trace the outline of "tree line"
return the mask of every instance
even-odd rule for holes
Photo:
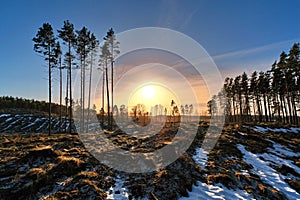
[[[213,96],[211,100],[207,103],[208,111],[211,115],[225,115],[226,122],[277,122],[289,124],[299,125],[300,97],[300,54],[299,43],[295,43],[287,53],[283,51],[279,56],[279,60],[274,62],[270,69],[265,72],[261,71],[260,72],[254,71],[249,77],[245,72],[241,75],[239,75],[234,78],[226,77],[223,87],[219,93]]]
[[[1,110],[12,109],[20,109],[33,111],[32,110],[43,112],[48,112],[48,103],[45,101],[39,101],[32,99],[26,99],[17,97],[7,96],[4,96],[0,97],[0,108]],[[65,109],[65,108],[64,104],[63,106],[58,105],[60,104],[52,103],[51,108],[52,106],[52,114],[59,115],[60,115],[60,109],[62,109],[63,114]]]
[[[80,131],[83,132],[87,130],[90,117],[91,103],[91,89],[93,68],[96,67],[102,71],[103,78],[102,83],[102,97],[101,112],[103,116],[105,112],[104,100],[106,96],[108,120],[108,128],[111,129],[112,124],[112,120],[110,108],[110,104],[113,105],[113,77],[114,73],[113,68],[115,56],[119,53],[118,48],[119,43],[117,41],[113,29],[109,29],[106,36],[104,38],[104,43],[100,48],[100,55],[97,55],[97,51],[99,47],[99,42],[95,35],[88,30],[85,26],[78,30],[75,30],[74,26],[70,21],[65,20],[61,29],[58,30],[56,35],[50,23],[45,23],[39,28],[36,36],[32,39],[34,43],[34,51],[42,55],[48,66],[48,80],[49,88],[48,95],[49,101],[48,105],[49,123],[49,135],[51,132],[51,122],[52,104],[51,100],[52,94],[52,69],[56,69],[59,70],[59,76],[60,106],[62,107],[63,96],[62,92],[63,82],[63,76],[62,74],[64,69],[67,70],[65,83],[66,91],[64,101],[65,99],[65,114],[69,121],[71,127],[73,122],[73,112],[74,102],[72,90],[72,76],[73,70],[80,70],[80,98],[79,102],[81,111],[80,112]],[[87,110],[86,108],[86,78],[88,78],[88,89]],[[99,67],[96,63],[97,56],[99,56]],[[72,133],[72,129],[70,128],[68,132]],[[61,42],[65,46],[61,48]],[[60,118],[62,118],[62,113],[61,111]],[[109,84],[109,80],[110,78],[110,87]],[[109,72],[111,73],[109,78]],[[86,117],[86,112],[88,112]]]

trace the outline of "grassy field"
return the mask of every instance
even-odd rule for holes
[[[54,134],[50,136],[42,133],[0,133],[0,199],[100,199],[104,199],[108,197],[122,195],[122,188],[126,188],[128,199],[143,197],[149,199],[177,199],[183,196],[189,196],[194,186],[200,183],[226,188],[231,191],[240,190],[258,199],[289,199],[289,195],[296,198],[300,193],[300,169],[300,149],[299,145],[300,141],[299,129],[279,128],[280,127],[226,125],[214,149],[207,154],[207,159],[203,166],[196,162],[196,151],[200,148],[206,133],[207,125],[198,126],[198,132],[189,150],[173,163],[159,171],[145,174],[129,174],[111,169],[94,158],[85,148],[78,136],[65,134]],[[284,186],[294,193],[287,194],[280,185],[271,185],[255,168],[255,162],[250,164],[246,157],[246,153],[258,155],[256,159],[268,157],[284,160],[282,162],[262,160],[266,166],[262,169],[267,169],[281,177],[280,181],[286,184]],[[145,144],[152,141],[146,140],[140,143],[134,143],[126,134],[116,133],[107,136],[113,143],[128,150],[133,148],[143,150]],[[166,141],[172,142],[172,129],[165,128],[161,133],[161,137],[157,137],[154,146],[160,147]],[[123,180],[121,189],[115,189],[120,180]]]

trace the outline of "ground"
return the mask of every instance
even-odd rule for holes
[[[226,125],[216,145],[212,151],[206,152],[202,149],[201,145],[207,129],[207,125],[199,125],[195,139],[188,151],[173,163],[157,172],[142,174],[130,174],[114,170],[102,164],[87,151],[77,135],[61,134],[29,133],[16,133],[1,131],[0,136],[0,199],[147,199],[278,199],[300,199],[300,128],[265,125]],[[142,143],[134,143],[119,132],[108,136],[116,145],[130,149],[135,145],[139,145],[136,149],[143,147]],[[165,129],[161,137],[156,138],[158,147],[166,140],[170,141],[173,136],[172,132]],[[6,127],[10,126],[16,119],[12,119],[7,122]],[[5,128],[1,121],[0,126]],[[6,117],[5,121],[10,118]]]

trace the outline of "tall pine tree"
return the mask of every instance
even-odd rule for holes
[[[52,73],[52,67],[56,66],[57,60],[57,56],[56,52],[58,47],[55,40],[55,36],[54,35],[52,26],[48,23],[44,23],[39,29],[36,35],[33,39],[34,45],[34,50],[38,53],[43,55],[44,59],[44,60],[48,62],[49,84],[49,92],[48,96],[49,100],[49,113],[48,111],[49,118],[49,122],[48,133],[50,136],[51,132],[51,95],[52,97],[51,91]]]

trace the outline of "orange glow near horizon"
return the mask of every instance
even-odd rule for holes
[[[165,107],[169,110],[171,103],[172,99],[178,106],[180,103],[180,101],[178,97],[168,88],[162,85],[153,83],[149,83],[151,84],[145,84],[139,87],[132,92],[128,101],[128,107],[130,108],[138,104],[143,104],[146,106],[146,110],[149,112],[151,111],[151,107],[155,106],[160,104]]]

